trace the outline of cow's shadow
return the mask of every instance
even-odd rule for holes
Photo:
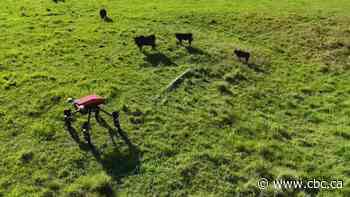
[[[140,167],[140,152],[136,146],[132,145],[133,146],[128,146],[128,150],[121,151],[116,147],[111,151],[106,152],[102,152],[94,146],[90,146],[89,150],[95,158],[97,162],[101,165],[106,173],[112,177],[115,182],[120,183],[122,178],[131,175],[137,174]]]
[[[208,56],[210,55],[206,52],[198,48],[191,46],[185,46],[186,49],[189,54],[196,55],[204,55]]]
[[[109,23],[113,23],[113,19],[107,16],[104,20],[105,22]]]
[[[154,67],[162,65],[169,66],[177,66],[177,64],[175,63],[168,57],[164,54],[158,51],[150,53],[146,51],[143,51],[144,56],[145,54],[144,61],[145,61],[149,63]]]
[[[263,68],[262,70],[262,66],[259,65],[254,63],[246,63],[246,64],[248,67],[256,72],[261,73],[266,73],[266,72]]]

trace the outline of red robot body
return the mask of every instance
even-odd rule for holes
[[[104,98],[100,96],[94,95],[90,95],[81,98],[74,101],[74,105],[77,109],[90,108],[94,108],[105,103],[105,98]]]

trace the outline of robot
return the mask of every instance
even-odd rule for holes
[[[74,106],[75,110],[67,109],[64,110],[64,117],[65,125],[73,139],[78,140],[80,139],[74,131],[75,130],[72,123],[75,119],[76,114],[87,115],[87,121],[85,121],[81,127],[82,132],[85,140],[88,144],[92,146],[90,131],[91,129],[90,123],[92,114],[94,114],[96,121],[100,123],[104,122],[105,127],[109,127],[109,131],[113,141],[113,136],[117,136],[117,133],[111,133],[112,129],[108,126],[100,116],[100,111],[112,118],[117,132],[120,134],[121,130],[119,118],[119,112],[115,111],[110,113],[101,108],[104,103],[105,105],[105,98],[100,96],[94,95],[89,95],[79,99],[75,99],[69,98],[68,102]]]

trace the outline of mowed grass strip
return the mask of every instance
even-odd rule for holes
[[[58,3],[48,0],[33,1],[25,0],[16,1],[2,0],[0,4],[0,130],[1,150],[0,169],[0,191],[3,196],[234,196],[256,196],[262,193],[269,196],[279,193],[285,196],[317,194],[321,196],[349,196],[349,188],[349,104],[350,87],[348,83],[350,55],[350,25],[348,13],[350,2],[345,0],[326,1],[288,0],[236,1],[221,0],[179,1],[87,1],[67,0]],[[131,152],[120,137],[115,148],[110,141],[108,132],[93,122],[92,141],[101,153],[101,160],[97,159],[91,151],[79,147],[64,129],[63,110],[69,107],[64,101],[70,97],[79,97],[93,93],[107,97],[106,110],[121,110],[121,123],[130,140],[137,146],[138,152]],[[262,191],[257,188],[257,180],[262,177],[272,180],[280,178],[301,179],[344,180],[344,188],[335,190],[312,190]],[[158,46],[154,52],[148,46],[141,53],[133,42],[133,36],[156,34]],[[175,78],[190,67],[195,71],[174,90],[164,95],[162,91]],[[175,32],[190,32],[194,34],[193,49],[176,45]],[[250,52],[252,57],[249,65],[241,64],[233,54],[235,47]],[[106,8],[114,23],[105,23],[99,17],[99,11],[102,7]],[[78,129],[84,119],[80,118],[75,124]]]

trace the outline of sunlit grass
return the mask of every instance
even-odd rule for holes
[[[18,1],[2,0],[0,4],[0,133],[0,193],[5,196],[50,196],[81,195],[100,196],[104,195],[127,196],[235,196],[258,196],[260,192],[255,183],[261,177],[272,179],[289,176],[298,179],[345,180],[346,187],[342,190],[284,191],[285,196],[305,195],[318,192],[320,196],[349,196],[349,111],[350,88],[348,84],[350,63],[350,19],[347,14],[350,9],[350,1],[294,0],[230,1],[226,0],[174,1],[139,1],[85,1],[69,0],[56,4],[49,0],[34,1],[24,0]],[[92,93],[107,97],[106,110],[120,110],[122,127],[139,150],[139,154],[133,155],[120,137],[115,148],[110,141],[108,132],[93,123],[93,142],[102,153],[100,161],[93,153],[78,146],[64,129],[63,110],[70,106],[64,101],[70,97],[80,97]],[[154,33],[157,37],[157,51],[145,48],[148,55],[141,53],[133,42],[133,36]],[[174,91],[164,94],[163,90],[172,80],[188,68],[192,68],[195,72]],[[194,36],[193,49],[189,50],[176,45],[174,32],[192,32]],[[236,47],[252,52],[251,65],[243,65],[231,54]],[[105,24],[99,19],[98,10],[105,6],[114,22]],[[268,197],[277,192],[268,189],[265,193]],[[75,125],[78,129],[83,119],[79,119]]]

